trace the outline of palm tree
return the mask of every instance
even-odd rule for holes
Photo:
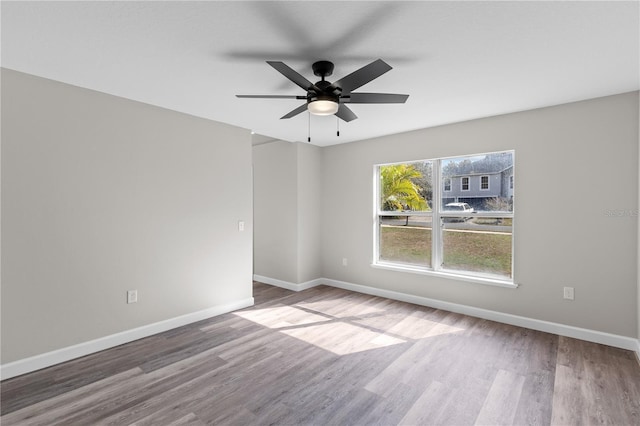
[[[429,210],[429,206],[425,200],[420,194],[421,188],[412,180],[422,178],[422,173],[410,164],[396,164],[398,165],[380,166],[380,174],[382,183],[381,192],[381,203],[383,211],[412,210]],[[408,224],[408,215],[406,218],[406,224]]]

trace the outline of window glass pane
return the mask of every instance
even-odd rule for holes
[[[397,262],[429,267],[431,266],[431,249],[432,245],[431,234],[431,217],[419,216],[385,216],[379,218],[379,260]]]
[[[513,203],[514,189],[512,184],[514,171],[512,151],[443,159],[440,164],[441,176],[444,182],[451,181],[451,190],[443,192],[441,201],[442,211],[451,210],[446,208],[450,203],[467,203],[475,212],[513,212]]]
[[[428,161],[380,166],[379,170],[380,180],[380,210],[385,211],[430,211],[432,202],[432,163]]]
[[[481,189],[486,190],[490,189],[489,188],[489,176],[481,176],[481,182],[480,180],[481,188]]]
[[[469,178],[467,177],[462,177],[461,180],[461,188],[464,192],[465,191],[469,190]]]
[[[512,278],[512,219],[496,217],[476,217],[469,220],[457,221],[443,219],[442,239],[443,243],[443,269],[462,271],[477,272],[501,278]]]

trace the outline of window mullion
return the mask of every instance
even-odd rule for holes
[[[380,216],[381,208],[380,204],[381,196],[380,181],[381,183],[380,171],[380,167],[374,165],[374,179],[373,184],[374,200],[376,200],[374,204],[373,219],[374,245],[373,243],[373,263],[379,262],[380,256],[379,257],[380,250],[379,246],[381,241],[380,232]]]
[[[432,194],[432,254],[431,264],[433,269],[437,271],[441,269],[442,261],[442,222],[440,214],[441,209],[440,205],[442,200],[442,189],[443,180],[441,177],[441,160],[437,159],[432,162],[432,185],[433,189]]]

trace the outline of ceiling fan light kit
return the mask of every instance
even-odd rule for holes
[[[323,60],[315,62],[312,66],[313,74],[322,78],[319,82],[313,83],[297,72],[282,62],[276,61],[266,61],[270,65],[291,81],[306,91],[306,96],[286,95],[235,95],[240,98],[298,99],[306,100],[306,104],[300,106],[280,118],[287,119],[295,116],[307,110],[312,114],[322,116],[335,115],[344,121],[348,122],[357,118],[356,114],[348,107],[346,103],[372,104],[377,103],[405,103],[409,95],[378,93],[352,93],[357,89],[382,75],[393,68],[380,59],[379,59],[332,83],[325,80],[326,77],[332,75],[334,67],[332,62]]]
[[[310,100],[307,106],[308,111],[312,114],[322,116],[333,115],[337,112],[339,108],[339,104],[337,101],[330,99],[321,99],[319,98],[314,100]]]

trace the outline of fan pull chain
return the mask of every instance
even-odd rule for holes
[[[308,113],[308,140],[309,144],[311,142],[310,131],[311,114],[312,113]]]
[[[337,116],[336,118],[337,122],[337,137],[339,137],[340,136],[339,125],[340,120]]]

